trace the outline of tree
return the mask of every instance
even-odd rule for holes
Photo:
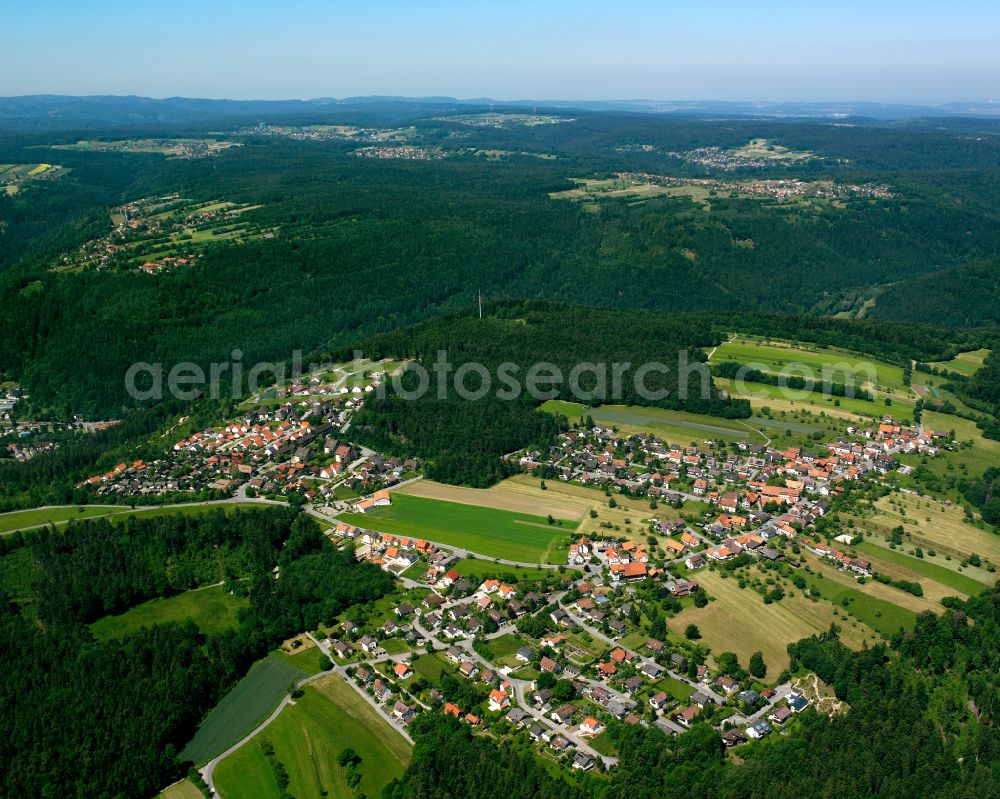
[[[686,625],[688,626],[685,629],[685,637],[690,640],[697,640],[701,638],[701,634],[699,629],[694,623]]]
[[[761,651],[758,651],[753,653],[750,659],[748,667],[750,674],[758,678],[764,678],[767,672],[767,668]]]
[[[360,762],[361,758],[354,749],[350,747],[347,747],[338,754],[337,759],[338,765],[343,766]]]

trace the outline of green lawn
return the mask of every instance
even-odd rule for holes
[[[431,540],[461,548],[485,556],[525,562],[543,562],[549,559],[557,559],[553,546],[557,538],[575,529],[575,523],[558,521],[553,525],[546,524],[546,517],[394,493],[392,505],[366,514],[342,514],[338,518],[347,523],[384,533]]]
[[[557,400],[551,400],[544,403],[539,410],[549,413],[560,413],[575,421],[589,414],[597,424],[616,427],[624,433],[643,432],[654,433],[668,442],[683,445],[707,439],[731,442],[747,441],[754,444],[763,444],[767,439],[750,425],[734,420],[670,410],[637,406],[605,405],[587,408],[582,404]]]
[[[911,418],[916,399],[914,395],[896,391],[892,394],[892,406],[886,406],[882,397],[874,401],[858,398],[834,397],[818,392],[789,391],[779,386],[746,381],[746,393],[735,391],[734,385],[735,381],[717,378],[718,385],[732,392],[734,396],[745,397],[765,403],[776,400],[788,400],[792,407],[818,414],[823,411],[846,411],[860,416],[880,418],[887,413],[897,416],[904,414]],[[785,408],[784,404],[771,406]]]
[[[509,566],[495,563],[487,559],[465,559],[452,566],[460,575],[480,581],[491,578],[499,579],[505,582],[538,581],[554,574],[553,570],[546,569]]]
[[[444,673],[455,673],[455,668],[451,663],[446,661],[441,653],[435,653],[429,654],[425,653],[416,658],[411,661],[411,666],[416,674],[422,677],[432,684],[436,683]]]
[[[687,703],[694,690],[692,687],[686,683],[669,676],[657,682],[654,686],[659,690],[661,690],[669,696],[682,703]]]
[[[819,579],[814,575],[807,575],[810,592],[820,596],[848,610],[859,620],[885,636],[891,636],[901,628],[911,630],[915,627],[916,616],[915,612],[867,594],[861,588],[855,589],[841,584],[827,577]]]
[[[990,349],[981,349],[973,351],[963,352],[956,355],[954,359],[947,361],[933,362],[928,365],[940,369],[961,374],[967,376],[972,376],[982,366],[985,359],[990,353]]]
[[[0,533],[13,531],[19,529],[55,523],[64,523],[71,519],[82,519],[128,512],[129,508],[125,506],[91,506],[69,506],[44,509],[33,509],[0,514]]]
[[[220,763],[214,775],[217,788],[223,799],[280,799],[281,795],[262,744],[266,740],[274,749],[273,759],[283,765],[289,777],[287,795],[299,797],[327,796],[336,799],[352,799],[356,796],[379,797],[390,780],[401,776],[410,758],[410,745],[394,730],[338,675],[331,675],[306,687],[302,695],[259,735]],[[361,757],[357,768],[362,777],[356,795],[346,782],[347,770],[336,763],[338,754],[349,746]]]
[[[105,617],[90,625],[91,632],[99,640],[119,638],[144,627],[171,622],[193,621],[203,634],[213,634],[235,627],[237,623],[236,615],[239,609],[246,606],[247,600],[226,593],[220,584],[185,592],[174,597],[153,599],[134,607],[119,615]]]
[[[250,671],[209,713],[202,721],[194,737],[180,753],[180,760],[190,759],[199,764],[205,763],[248,734],[271,713],[288,691],[289,687],[303,677],[303,672],[293,664],[274,656],[270,656],[255,664]]]
[[[855,546],[856,549],[877,559],[880,558],[907,568],[933,580],[970,596],[978,594],[987,586],[983,583],[967,575],[933,562],[929,562],[926,557],[922,559],[911,556],[897,549],[895,550],[866,541]]]

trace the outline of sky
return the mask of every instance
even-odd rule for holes
[[[35,94],[179,96],[242,99],[278,99],[380,95],[482,97],[501,99],[645,99],[775,101],[845,100],[935,104],[952,101],[1000,101],[1000,2],[893,0],[823,2],[819,0],[697,0],[648,2],[428,0],[347,2],[343,0],[173,0],[153,3],[145,0],[0,0],[6,35],[0,49],[0,96]]]

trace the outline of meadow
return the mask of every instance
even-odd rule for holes
[[[452,502],[536,515],[551,515],[557,518],[578,521],[590,506],[585,502],[554,496],[530,496],[516,492],[506,490],[499,485],[486,489],[478,489],[444,484],[425,479],[409,484],[394,493]]]
[[[842,626],[842,639],[846,645],[859,649],[865,640],[874,640],[873,632],[863,625],[855,626],[840,619],[836,610],[829,602],[813,602],[795,589],[786,589],[786,596],[781,601],[765,604],[760,594],[750,588],[741,589],[735,577],[723,577],[719,571],[704,569],[690,575],[713,598],[705,608],[690,606],[666,621],[670,630],[682,638],[687,625],[693,623],[698,627],[702,637],[700,642],[710,647],[713,654],[728,651],[735,652],[744,666],[755,651],[762,652],[770,674],[775,676],[790,664],[786,649],[789,644],[826,630],[835,622]]]
[[[904,530],[904,543],[907,548],[919,546],[926,552],[930,550],[953,559],[948,565],[958,566],[959,562],[976,553],[981,559],[1000,565],[1000,536],[967,523],[963,509],[928,497],[922,497],[907,493],[897,493],[882,498],[875,504],[876,512],[857,521],[859,526],[873,533],[872,541],[882,543],[891,537],[894,528],[902,526]]]
[[[876,378],[879,390],[888,392],[890,396],[911,394],[903,382],[902,368],[862,355],[844,350],[805,345],[797,346],[793,343],[774,340],[760,341],[737,337],[718,346],[711,355],[709,363],[717,363],[729,360],[756,364],[761,371],[778,374],[791,364],[806,366],[813,370],[819,379],[827,369],[833,382],[845,383],[850,376],[857,376],[859,388],[871,375]]]
[[[546,517],[402,494],[394,492],[393,504],[365,514],[347,513],[337,517],[344,522],[383,533],[431,540],[485,556],[524,562],[561,562],[565,560],[565,547],[557,547],[558,540],[576,528],[576,523],[560,520],[548,525]]]
[[[82,505],[80,506],[65,506],[16,511],[0,514],[0,533],[52,524],[64,523],[70,520],[80,520],[114,514],[128,513],[130,509],[126,506]]]
[[[287,661],[271,655],[255,664],[248,673],[203,719],[194,737],[179,754],[180,760],[191,760],[198,764],[207,762],[247,735],[269,715],[287,693],[290,687],[304,676],[303,671]]]
[[[729,442],[746,441],[753,444],[763,444],[768,439],[765,435],[750,425],[740,421],[670,410],[635,406],[605,405],[589,408],[581,404],[557,400],[551,400],[543,403],[539,410],[549,413],[561,413],[573,422],[589,415],[599,425],[614,427],[627,434],[646,432],[655,434],[667,442],[686,446],[694,442],[722,440]]]
[[[222,585],[214,585],[188,591],[172,597],[153,599],[136,606],[117,616],[107,616],[90,625],[91,633],[99,640],[104,640],[120,638],[141,628],[166,623],[192,621],[204,635],[219,633],[237,626],[237,612],[248,604],[246,600],[225,592]]]
[[[191,781],[184,779],[170,786],[162,791],[157,795],[157,799],[204,799],[203,794]]]
[[[954,372],[967,376],[972,376],[982,366],[985,359],[990,353],[990,349],[980,349],[976,350],[958,353],[952,360],[935,362],[931,362],[929,365],[938,369]]]
[[[377,797],[391,780],[401,776],[410,759],[410,745],[339,675],[332,674],[304,687],[302,696],[286,708],[265,730],[218,765],[214,777],[219,794],[225,799],[282,799],[271,765],[262,745],[266,741],[272,746],[274,760],[281,763],[289,777],[287,795],[301,797],[331,797],[335,799],[353,799],[358,796]],[[357,794],[347,783],[347,769],[337,764],[337,756],[348,746],[361,758],[357,768],[361,776]]]
[[[873,563],[876,569],[896,579],[914,580],[921,583],[926,595],[939,600],[942,596],[953,596],[957,593],[965,597],[977,594],[987,587],[987,583],[940,564],[945,562],[940,555],[928,556],[925,552],[923,558],[914,557],[898,549],[891,549],[887,546],[866,541],[853,547]]]

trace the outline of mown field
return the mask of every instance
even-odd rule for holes
[[[557,518],[578,521],[589,507],[585,502],[554,496],[528,496],[515,492],[507,491],[498,485],[487,489],[479,489],[448,485],[425,479],[410,484],[400,489],[395,493],[491,508],[535,515],[551,515]]]
[[[987,468],[1000,464],[1000,441],[984,438],[974,422],[952,415],[925,410],[922,416],[922,422],[927,430],[946,432],[954,431],[958,443],[967,444],[944,458],[933,458],[928,461],[927,468],[940,475],[946,475],[950,472],[949,463],[958,470],[964,464],[972,475],[981,475]]]
[[[174,597],[154,599],[138,605],[119,615],[105,617],[90,625],[91,632],[99,640],[119,638],[144,627],[167,623],[192,621],[204,635],[214,634],[237,626],[237,612],[247,604],[246,600],[225,592],[222,585],[214,585],[185,592]]]
[[[936,368],[958,373],[967,376],[971,376],[982,366],[985,359],[990,353],[990,349],[978,349],[978,350],[959,353],[954,359],[947,361],[932,362],[929,365]]]
[[[64,523],[72,519],[81,520],[94,517],[115,514],[127,513],[130,509],[125,506],[80,505],[82,506],[67,506],[16,511],[0,514],[0,533],[44,525]]]
[[[706,440],[733,442],[745,441],[755,444],[764,444],[767,438],[752,426],[739,421],[663,409],[634,406],[606,405],[588,408],[581,404],[557,400],[551,400],[544,403],[538,410],[549,413],[561,413],[574,422],[589,415],[599,425],[614,427],[627,434],[643,432],[653,433],[668,442],[686,446]]]
[[[204,799],[203,794],[193,783],[188,780],[183,780],[169,787],[158,794],[157,799]]]
[[[271,713],[288,691],[289,687],[304,676],[301,670],[287,661],[270,655],[253,666],[250,671],[209,713],[202,721],[194,737],[180,753],[180,760],[191,760],[198,764],[207,762],[247,735]]]
[[[860,648],[863,642],[874,640],[874,634],[867,626],[843,620],[832,604],[824,601],[813,602],[794,588],[786,589],[786,598],[766,605],[759,593],[750,588],[741,589],[735,577],[723,578],[720,572],[702,569],[689,576],[704,588],[712,599],[705,608],[687,607],[666,623],[672,632],[682,638],[688,623],[697,625],[702,637],[700,642],[710,647],[713,655],[726,651],[735,652],[744,666],[755,651],[762,651],[770,675],[776,676],[790,663],[786,649],[788,644],[829,629],[831,623],[842,625],[842,639],[847,646]]]
[[[559,520],[551,525],[547,523],[546,517],[402,494],[394,492],[393,504],[366,514],[341,514],[338,518],[350,524],[388,534],[428,539],[486,556],[524,562],[561,562],[565,560],[565,546],[557,546],[557,541],[576,528],[575,523]]]
[[[902,368],[859,354],[832,348],[813,347],[809,345],[797,346],[789,342],[773,340],[760,341],[737,337],[719,346],[712,354],[709,363],[716,363],[729,360],[756,364],[759,370],[771,373],[780,373],[792,364],[807,367],[814,372],[817,379],[822,379],[825,370],[829,370],[830,379],[834,382],[844,383],[852,376],[859,387],[872,376],[876,379],[880,390],[896,394],[908,395],[909,391],[903,384]],[[793,370],[789,373],[801,375],[803,372]]]
[[[942,596],[953,596],[957,594],[965,597],[977,594],[985,588],[987,584],[965,574],[939,565],[938,561],[944,562],[941,556],[929,556],[925,553],[923,558],[914,557],[902,551],[866,541],[854,547],[870,560],[878,571],[884,572],[895,579],[905,579],[920,582],[927,596],[938,599]]]
[[[278,718],[257,736],[218,765],[214,777],[220,796],[226,799],[281,799],[282,795],[263,745],[265,741],[273,747],[273,760],[281,764],[289,776],[287,795],[298,797],[332,797],[336,799],[354,799],[358,796],[377,797],[392,779],[401,776],[410,758],[410,745],[339,675],[330,675],[305,687],[302,696],[282,711]],[[361,776],[357,794],[347,783],[347,769],[337,764],[337,756],[349,746],[361,757],[357,768]]]
[[[942,563],[947,567],[957,568],[960,562],[975,553],[982,559],[1000,566],[1000,535],[966,523],[963,509],[936,500],[907,493],[897,493],[881,498],[876,504],[876,513],[855,522],[864,529],[872,531],[872,541],[882,544],[891,537],[893,529],[902,526],[904,531],[904,545],[907,549],[920,546],[926,554],[929,549],[941,555],[934,562],[941,562],[941,557],[950,556],[953,561]],[[994,579],[981,570],[975,577],[987,581]]]

